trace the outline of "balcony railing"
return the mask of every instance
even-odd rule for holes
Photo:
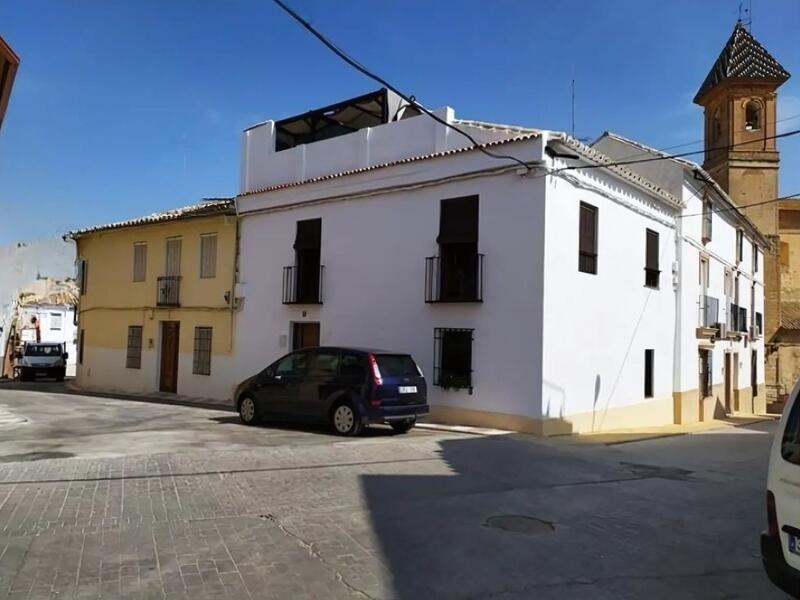
[[[157,278],[157,306],[163,306],[175,307],[180,306],[180,276],[163,276]]]
[[[699,304],[699,326],[705,328],[718,328],[719,320],[719,301],[717,298],[701,294]]]
[[[745,307],[741,307],[735,304],[731,303],[729,312],[728,313],[728,327],[731,332],[738,332],[745,333],[748,331],[747,310]]]
[[[283,299],[283,304],[322,304],[323,274],[325,267],[321,265],[310,267],[287,266],[283,268],[283,285],[282,289]]]
[[[475,302],[482,302],[483,266],[484,254],[461,255],[458,261],[451,262],[442,260],[440,256],[426,257],[425,282],[425,303],[462,302],[466,303]]]

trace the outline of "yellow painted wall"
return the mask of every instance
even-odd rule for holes
[[[85,345],[119,349],[127,347],[127,326],[143,325],[143,351],[148,349],[148,339],[158,344],[158,322],[166,320],[181,320],[180,352],[192,352],[194,326],[213,326],[212,353],[230,354],[232,349],[232,315],[225,297],[226,292],[233,294],[236,239],[236,219],[234,215],[193,218],[98,232],[84,235],[77,240],[77,256],[87,262],[86,292],[80,298],[80,327],[85,333]],[[180,308],[157,307],[157,278],[166,274],[166,239],[179,236],[182,240],[181,259]],[[217,233],[216,278],[200,279],[200,235]],[[147,242],[146,276],[144,281],[133,282],[134,243]]]

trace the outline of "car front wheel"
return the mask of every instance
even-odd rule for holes
[[[247,425],[256,425],[259,421],[258,407],[255,399],[251,396],[248,395],[243,397],[239,404],[239,414],[242,422]]]
[[[335,432],[339,435],[348,436],[356,436],[362,433],[364,426],[360,419],[354,406],[349,401],[336,405],[331,414],[331,423]]]

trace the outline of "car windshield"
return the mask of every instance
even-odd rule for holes
[[[61,350],[60,346],[56,345],[28,345],[25,349],[25,356],[36,356],[45,357],[60,356]]]
[[[408,355],[392,355],[385,354],[381,355],[376,355],[376,359],[380,372],[383,377],[391,377],[418,376],[419,374],[417,367],[412,357]]]

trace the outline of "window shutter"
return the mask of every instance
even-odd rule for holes
[[[580,209],[580,252],[588,254],[596,254],[596,208],[582,203]]]
[[[207,234],[201,236],[201,265],[200,278],[212,278],[216,277],[217,238],[217,234]]]
[[[171,238],[166,240],[166,276],[180,276],[181,251],[181,238]]]
[[[146,277],[146,267],[147,245],[143,243],[136,243],[134,246],[134,255],[133,278],[133,282],[138,282],[145,281]]]
[[[646,237],[646,268],[655,271],[659,270],[659,234],[656,232],[648,229]]]

